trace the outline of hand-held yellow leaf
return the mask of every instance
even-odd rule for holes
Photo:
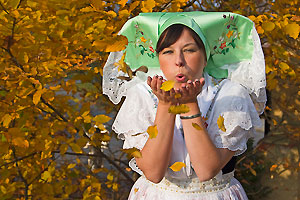
[[[219,129],[223,131],[224,132],[226,132],[226,129],[224,125],[224,117],[220,115],[217,121],[217,122]]]
[[[158,133],[157,126],[158,125],[153,125],[155,126],[149,126],[147,130],[148,135],[149,133],[149,138],[151,139],[156,137]]]
[[[186,167],[185,163],[181,162],[176,162],[171,166],[169,168],[176,172],[179,171],[184,167]]]
[[[204,130],[196,123],[192,123],[192,126],[197,130]]]
[[[171,80],[170,80],[163,82],[161,88],[159,88],[165,91],[170,91],[174,86],[175,82]]]

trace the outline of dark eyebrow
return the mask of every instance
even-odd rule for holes
[[[197,46],[197,44],[195,43],[188,43],[184,45],[184,47],[191,46],[189,45],[193,45]]]

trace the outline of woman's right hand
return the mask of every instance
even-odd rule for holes
[[[166,81],[167,80],[164,80],[162,76],[155,75],[152,79],[150,76],[148,76],[147,83],[151,88],[153,93],[155,94],[160,102],[166,104],[176,104],[178,103],[178,99],[175,98],[175,91],[173,87],[170,91],[165,91],[161,89],[162,83]]]

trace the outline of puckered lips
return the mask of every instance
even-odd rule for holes
[[[176,81],[181,82],[186,82],[186,76],[183,74],[180,73],[176,75]]]

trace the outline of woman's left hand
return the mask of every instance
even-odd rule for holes
[[[204,84],[204,78],[199,79],[201,80],[197,79],[193,82],[194,81],[189,80],[185,83],[181,84],[181,87],[176,89],[175,88],[175,92],[180,94],[181,96],[178,100],[180,104],[184,104],[188,103],[197,102],[197,97],[200,93]]]

